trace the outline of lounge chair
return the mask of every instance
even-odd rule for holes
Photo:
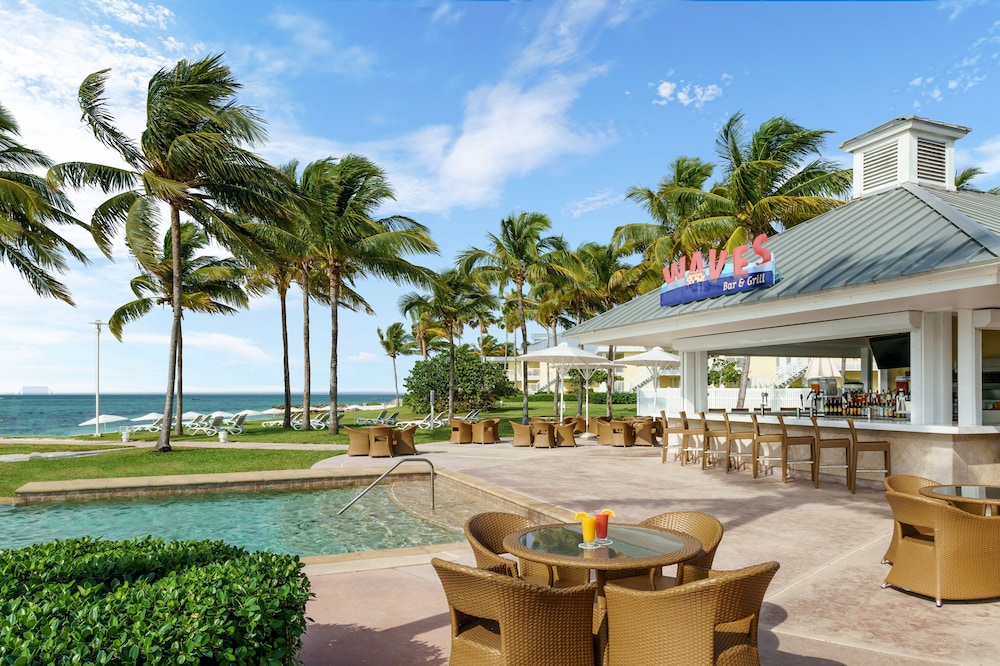
[[[402,428],[412,426],[416,426],[421,429],[431,429],[445,425],[444,421],[436,418],[432,419],[430,413],[427,416],[419,420],[413,420],[398,422],[395,424],[397,428]]]
[[[381,419],[385,418],[388,412],[388,409],[384,409],[375,417],[361,417],[355,418],[355,425],[376,425],[381,423]]]
[[[246,419],[246,414],[238,414],[229,421],[224,423],[217,428],[217,432],[221,432],[224,431],[231,434],[243,434],[246,430],[244,423]]]
[[[379,424],[393,426],[397,425],[397,418],[400,412],[396,411],[386,417],[377,419]]]
[[[187,430],[189,435],[202,434],[210,436],[217,434],[219,430],[224,424],[225,417],[221,416],[216,416],[198,425],[189,426]]]
[[[207,415],[198,415],[183,425],[183,430],[190,435],[192,430],[200,428],[208,422],[209,418]]]
[[[161,429],[163,421],[162,415],[150,424],[133,426],[129,428],[129,432],[137,432],[141,431],[154,432],[159,432]]]
[[[479,421],[479,413],[483,410],[479,409],[473,409],[468,412],[465,416],[457,417],[458,419],[471,422]]]

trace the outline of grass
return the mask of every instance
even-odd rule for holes
[[[15,443],[0,444],[0,454],[64,451],[70,448],[120,448],[95,456],[52,459],[39,459],[13,463],[0,463],[0,497],[11,497],[20,486],[33,481],[51,481],[96,478],[278,470],[310,468],[316,462],[344,452],[331,450],[307,451],[288,449],[228,449],[221,447],[212,449],[184,448],[186,442],[218,442],[217,437],[184,435],[170,437],[174,450],[167,454],[153,453],[150,449],[121,448],[120,434],[105,433],[101,438],[81,438],[68,445]],[[263,428],[259,422],[250,422],[247,433],[230,436],[230,441],[248,443],[327,444],[347,444],[349,438],[343,428],[354,426],[354,418],[376,416],[380,410],[373,409],[349,413],[342,419],[340,435],[331,436],[327,430],[303,431]],[[483,414],[482,418],[498,418],[501,437],[510,437],[514,432],[508,421],[520,422],[522,410],[521,403],[507,401],[504,406]],[[431,430],[418,429],[415,434],[416,445],[449,440],[451,427],[445,426]],[[552,416],[552,402],[529,402],[529,415]],[[635,415],[635,405],[614,405],[614,416]],[[398,420],[417,420],[426,415],[403,409]],[[158,433],[133,433],[133,440],[154,442]],[[591,404],[591,415],[605,414],[604,404]],[[566,414],[576,414],[576,405],[567,400]]]

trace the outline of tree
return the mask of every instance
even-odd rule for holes
[[[244,286],[246,282],[246,271],[235,259],[196,255],[209,244],[208,236],[192,223],[181,223],[181,247],[184,255],[181,279],[183,283],[182,309],[211,314],[235,314],[237,307],[248,307],[249,298]],[[143,254],[134,256],[143,271],[130,281],[130,287],[137,298],[119,307],[109,318],[108,329],[121,342],[123,326],[146,315],[157,305],[171,305],[174,294],[171,232],[167,230],[161,250],[152,255]],[[181,435],[183,426],[181,415],[183,411],[183,372],[179,365],[176,377],[177,405],[176,433]],[[179,350],[183,345],[182,332],[178,332]]]
[[[975,178],[986,173],[983,169],[977,166],[971,166],[956,172],[955,179],[955,186],[960,191],[967,191],[980,192],[981,190],[974,186],[972,182]],[[989,189],[988,193],[996,194],[1000,194],[1000,187]]]
[[[707,380],[710,385],[724,385],[728,386],[740,383],[742,376],[741,365],[731,359],[720,357],[714,357],[708,371]]]
[[[101,70],[86,77],[78,92],[84,120],[100,142],[118,153],[129,167],[121,168],[73,162],[53,166],[49,173],[52,182],[77,186],[96,185],[113,196],[96,209],[90,223],[103,252],[109,251],[111,237],[122,227],[132,252],[149,254],[155,240],[158,203],[166,204],[169,210],[174,275],[182,275],[181,218],[182,212],[203,228],[209,236],[238,255],[254,253],[254,232],[244,225],[246,220],[283,218],[284,212],[299,207],[302,202],[294,198],[294,187],[283,174],[249,150],[266,138],[262,121],[253,109],[237,103],[236,95],[241,87],[217,54],[195,61],[180,60],[172,69],[160,69],[149,81],[146,103],[146,125],[138,143],[121,132],[106,107],[105,86],[109,69]],[[179,362],[179,338],[183,303],[182,281],[175,279],[164,422],[170,422],[176,368]],[[170,451],[170,428],[162,428],[154,451]]]
[[[499,235],[488,233],[488,245],[485,250],[473,247],[460,253],[458,260],[459,269],[468,273],[475,271],[483,282],[504,289],[507,284],[513,283],[517,300],[517,313],[520,324],[522,339],[522,353],[527,353],[528,347],[526,324],[527,320],[525,302],[526,285],[541,278],[545,269],[544,255],[549,252],[566,249],[562,237],[542,235],[552,227],[549,218],[542,213],[522,213],[501,219]],[[523,385],[522,422],[528,424],[527,362],[522,362],[522,379]]]
[[[75,225],[87,228],[85,224],[71,216],[72,204],[57,187],[48,187],[44,178],[19,170],[26,168],[48,168],[52,162],[43,154],[28,148],[19,142],[19,127],[11,114],[0,104],[0,262],[6,263],[19,273],[39,296],[56,298],[70,305],[75,305],[67,288],[52,273],[66,273],[67,267],[64,252],[86,265],[89,261],[83,252],[53,230],[50,225]]]
[[[399,405],[399,396],[396,360],[399,355],[410,355],[416,352],[416,345],[411,334],[407,333],[402,322],[395,322],[388,327],[384,336],[381,328],[376,329],[382,347],[386,353],[392,360],[396,404]]]
[[[384,171],[370,160],[360,155],[348,154],[338,160],[326,159],[312,163],[305,169],[317,185],[307,191],[320,203],[319,214],[308,220],[308,236],[326,281],[331,305],[331,348],[329,394],[330,405],[337,405],[339,307],[373,313],[371,307],[355,289],[356,280],[372,277],[387,279],[397,284],[408,283],[428,285],[431,281],[433,273],[404,259],[408,255],[438,253],[426,227],[407,217],[398,215],[376,218],[376,213],[387,203],[396,198]],[[336,435],[339,429],[335,418],[329,421],[329,432]]]
[[[453,370],[451,355],[438,354],[426,360],[417,361],[404,382],[406,389],[404,403],[414,411],[425,412],[430,409],[430,391],[434,391],[438,399],[450,391],[453,372],[456,397],[455,407],[463,409],[483,408],[495,404],[497,400],[515,393],[515,388],[506,375],[505,368],[499,364],[481,361],[475,351],[467,345],[459,345],[455,353]]]
[[[440,273],[433,283],[429,295],[412,292],[401,296],[398,305],[405,316],[413,312],[427,315],[439,321],[446,334],[449,347],[448,417],[453,419],[455,412],[455,371],[457,338],[461,335],[464,325],[473,319],[485,307],[496,307],[495,297],[481,290],[466,272],[453,269],[449,269]]]

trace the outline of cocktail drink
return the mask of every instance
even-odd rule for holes
[[[604,544],[608,542],[608,524],[609,514],[601,512],[594,515],[596,523],[595,522],[596,541],[600,544]]]
[[[588,514],[581,517],[581,525],[584,543],[593,545],[595,541],[595,536],[596,520],[595,516]]]

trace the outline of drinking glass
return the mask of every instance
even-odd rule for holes
[[[581,526],[584,543],[579,544],[579,548],[590,549],[595,549],[599,546],[595,543],[595,535],[596,519],[594,515],[588,514],[581,517]]]
[[[596,543],[602,545],[608,545],[613,542],[608,538],[608,524],[609,514],[601,512],[603,513],[595,514],[595,521]]]

